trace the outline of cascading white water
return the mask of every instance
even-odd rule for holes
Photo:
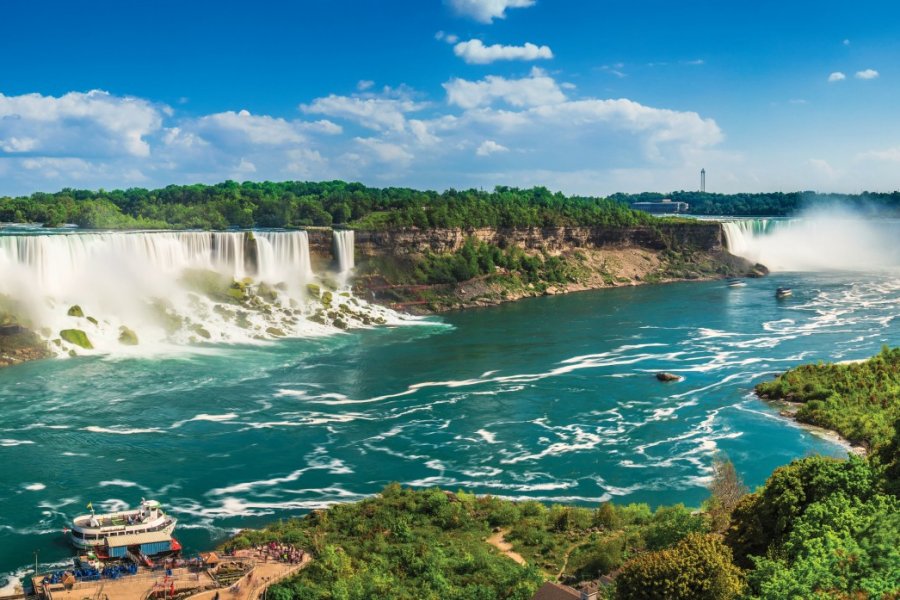
[[[333,230],[333,236],[334,252],[337,259],[339,274],[342,284],[345,284],[349,275],[355,267],[355,232],[352,230]]]
[[[305,231],[285,232],[267,232],[255,233],[258,250],[258,275],[260,280],[273,283],[284,282],[304,283],[310,280],[313,275],[311,264],[308,236]]]
[[[6,314],[36,330],[51,343],[51,348],[61,354],[86,351],[62,340],[61,330],[83,330],[96,350],[104,353],[152,352],[154,348],[167,351],[194,342],[234,342],[249,343],[286,336],[316,335],[333,331],[332,324],[340,328],[383,322],[394,317],[388,310],[366,304],[345,294],[310,293],[305,285],[314,281],[307,233],[302,231],[283,232],[263,231],[259,232],[206,232],[60,233],[0,235],[0,317]],[[353,236],[336,235],[336,253],[342,272],[349,273],[353,265]],[[123,346],[123,328],[136,332],[140,348]]]
[[[900,237],[900,223],[895,220],[866,218],[844,210],[831,208],[806,211],[794,219],[741,219],[722,223],[728,250],[733,254],[764,265],[773,271],[825,271],[829,270],[866,271],[893,269],[900,267],[900,249],[895,241]]]

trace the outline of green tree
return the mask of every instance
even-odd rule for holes
[[[722,543],[718,535],[692,533],[672,548],[639,555],[625,564],[616,579],[616,600],[725,600],[739,597],[745,587],[740,569],[732,563],[730,549]]]

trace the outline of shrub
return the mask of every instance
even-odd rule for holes
[[[731,562],[731,551],[723,544],[718,536],[692,533],[672,548],[640,555],[624,565],[616,580],[616,600],[725,600],[738,597],[744,587],[741,571]]]

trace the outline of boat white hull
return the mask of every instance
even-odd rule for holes
[[[109,538],[115,539],[115,532],[96,532],[88,530],[89,534],[98,536],[97,539],[88,539],[76,537],[74,530],[69,530],[69,537],[70,543],[76,548],[80,550],[90,550],[106,545],[106,539]],[[177,524],[177,519],[171,519],[170,523],[160,530],[167,535],[171,536]],[[147,530],[143,528],[133,527],[130,527],[120,530],[123,533],[137,533]]]

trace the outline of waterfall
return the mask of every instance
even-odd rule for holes
[[[258,250],[258,271],[260,280],[272,283],[289,282],[304,283],[310,280],[313,275],[310,256],[308,236],[305,231],[283,232],[267,232],[256,232],[256,238]]]
[[[870,271],[900,268],[900,250],[895,242],[900,236],[900,221],[887,219],[868,219],[847,211],[836,209],[809,210],[794,219],[738,219],[722,223],[727,248],[730,253],[764,265],[773,271],[826,271],[831,270]]]
[[[75,329],[85,331],[97,352],[143,352],[154,348],[167,350],[201,342],[229,342],[252,343],[285,336],[319,335],[343,328],[382,323],[396,317],[384,308],[372,306],[342,293],[326,301],[324,293],[308,293],[307,283],[329,286],[327,277],[320,282],[312,269],[308,236],[305,231],[212,232],[80,232],[0,230],[0,319],[7,315],[41,333],[59,354],[84,351],[60,340],[62,330]],[[353,269],[353,231],[335,232],[335,251],[344,277]],[[137,332],[140,349],[123,348],[124,328]]]
[[[338,263],[338,269],[341,274],[346,275],[355,268],[355,232],[352,230],[333,230],[334,253]]]

